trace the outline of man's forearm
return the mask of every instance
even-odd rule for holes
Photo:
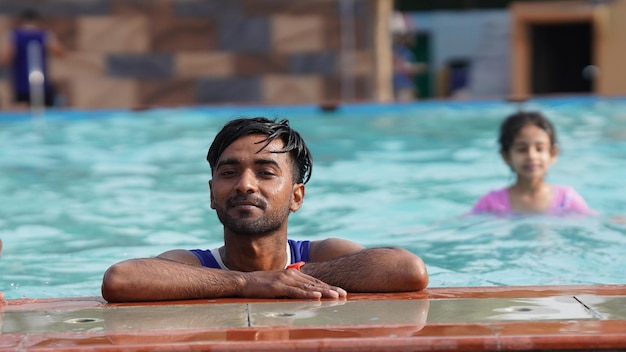
[[[180,263],[158,258],[148,258],[144,259],[134,259],[121,262],[109,268],[104,275],[102,287],[102,295],[108,302],[119,302],[175,300],[227,297],[237,296],[243,284],[243,278],[239,273],[201,267]]]
[[[396,292],[417,291],[426,288],[428,281],[428,276],[426,268],[422,260],[413,254],[403,249],[397,248],[372,248],[363,250],[357,253],[327,261],[308,263],[301,268],[303,272],[325,282],[342,288],[349,292]]]

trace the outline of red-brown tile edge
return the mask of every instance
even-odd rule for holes
[[[253,349],[258,350],[289,350],[293,349],[304,350],[350,350],[359,351],[363,350],[400,351],[410,347],[413,351],[416,346],[430,347],[426,350],[440,349],[451,350],[493,350],[497,345],[497,336],[471,333],[460,336],[426,336],[415,335],[415,327],[408,327],[406,334],[397,335],[393,327],[383,326],[364,330],[357,328],[351,330],[340,327],[330,328],[323,331],[316,329],[263,328],[259,329],[235,329],[220,331],[196,331],[192,332],[171,330],[148,333],[144,331],[120,333],[97,333],[77,334],[63,333],[30,335],[21,347],[28,351],[47,350],[61,350],[65,351],[82,350],[104,350],[108,351],[127,350],[137,351],[142,350],[185,350],[202,349],[236,351]],[[489,334],[488,329],[483,328],[482,332]]]
[[[218,351],[240,351],[244,350],[269,351],[356,351],[429,351],[437,350],[444,351],[462,351],[549,350],[559,351],[568,350],[615,350],[624,348],[624,342],[623,337],[610,337],[598,342],[583,338],[559,337],[534,337],[530,336],[501,339],[497,337],[420,337],[398,338],[363,338],[290,340],[276,341],[220,342],[173,343],[151,344],[145,343],[128,345],[72,346],[63,345],[57,348],[53,347],[33,346],[28,351],[47,350],[82,351],[87,348],[92,351],[176,351],[180,350],[191,351],[205,350]]]
[[[510,286],[476,287],[431,288],[425,290],[430,299],[449,298],[527,298],[557,296],[582,294],[605,295],[626,295],[626,285],[619,284],[613,285],[571,285],[549,286]]]
[[[447,351],[497,351],[499,346],[498,338],[494,337],[478,339],[474,338],[412,338],[373,338],[317,339],[290,341],[261,341],[239,342],[230,343],[226,342],[171,343],[157,344],[150,344],[146,343],[129,345],[71,346],[64,345],[56,348],[54,346],[44,347],[35,346],[28,348],[28,351],[83,351],[87,348],[91,351],[185,351],[243,351],[247,350],[264,351],[292,351],[296,350],[300,352],[315,351],[388,351],[392,352],[399,351],[430,351],[434,350]]]
[[[529,321],[507,322],[500,322],[488,323],[500,336],[553,336],[557,335],[566,336],[587,336],[587,338],[601,336],[616,336],[620,335],[624,338],[625,348],[626,346],[626,321],[622,320],[571,320],[567,321]]]
[[[3,334],[0,329],[0,351],[10,350],[14,350],[20,345],[27,335],[22,333],[8,334]]]
[[[424,326],[406,325],[300,327],[273,327],[251,328],[159,330],[32,334],[19,346],[29,351],[44,350],[95,350],[112,351],[131,350],[135,351],[154,350],[202,350],[206,349],[221,351],[247,350],[253,348],[257,350],[321,350],[362,351],[442,350],[455,351],[482,350],[577,350],[626,349],[626,322],[597,321],[593,322],[536,322],[460,324],[432,324]]]
[[[527,298],[584,294],[603,295],[626,295],[626,285],[586,285],[542,286],[500,286],[478,287],[451,287],[429,288],[423,291],[392,293],[352,293],[348,295],[347,300],[399,300],[422,299],[471,298]],[[303,300],[283,299],[268,299],[228,298],[174,301],[115,303],[108,303],[101,297],[70,297],[66,298],[40,298],[10,299],[0,303],[0,310],[10,311],[21,310],[59,309],[68,308],[76,309],[109,306],[149,306],[172,305],[201,304],[230,304],[293,302]]]
[[[396,300],[419,299],[473,298],[529,298],[557,296],[587,294],[598,295],[626,295],[626,285],[618,284],[614,285],[570,285],[548,286],[499,286],[477,287],[448,287],[428,288],[423,291],[392,293],[377,293],[373,294],[365,293],[350,293],[347,300]]]
[[[587,335],[570,335],[566,336],[558,335],[552,336],[548,335],[542,336],[509,336],[500,338],[500,342],[502,350],[530,350],[534,351],[545,350],[565,350],[569,351],[576,350],[592,351],[607,350],[615,351],[620,350],[626,350],[626,333],[622,334],[589,336]]]
[[[488,324],[470,323],[468,324],[410,325],[403,324],[385,325],[337,325],[315,326],[248,327],[226,328],[180,329],[173,327],[169,329],[127,331],[123,330],[111,331],[112,330],[78,334],[72,333],[53,333],[31,334],[38,337],[31,340],[47,344],[52,340],[77,341],[84,341],[91,339],[101,345],[104,336],[107,340],[106,344],[142,344],[148,341],[153,344],[173,343],[218,342],[273,341],[286,341],[320,339],[373,338],[438,337],[496,337],[495,329]]]
[[[101,307],[105,305],[106,301],[100,297],[68,297],[64,298],[44,298],[40,299],[34,298],[12,299],[6,300],[4,306],[0,305],[0,311],[40,310],[51,309],[75,309]]]

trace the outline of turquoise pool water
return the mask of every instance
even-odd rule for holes
[[[126,258],[152,256],[173,248],[210,248],[222,243],[221,226],[208,203],[209,167],[204,158],[213,136],[226,121],[234,117],[259,115],[289,119],[308,142],[316,160],[303,209],[291,217],[290,230],[292,238],[344,237],[368,245],[399,245],[424,257],[431,275],[431,287],[512,285],[589,284],[626,283],[624,252],[626,237],[626,99],[565,98],[528,101],[523,108],[542,110],[555,122],[563,151],[549,175],[550,182],[573,185],[600,215],[588,219],[539,217],[518,218],[464,217],[477,198],[489,190],[507,185],[514,179],[497,154],[496,135],[500,120],[519,106],[503,102],[442,103],[430,102],[402,105],[350,105],[328,114],[313,107],[234,107],[85,112],[77,111],[49,111],[43,119],[32,119],[26,114],[0,114],[0,238],[5,242],[0,264],[0,289],[9,298],[91,296],[99,295],[101,276],[108,266]]]

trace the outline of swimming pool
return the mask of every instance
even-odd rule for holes
[[[512,285],[595,284],[626,284],[624,252],[626,245],[626,167],[626,100],[587,98],[537,99],[523,104],[526,109],[541,109],[555,123],[563,151],[550,172],[549,182],[572,185],[600,215],[590,218],[499,218],[462,216],[484,192],[510,183],[514,179],[497,154],[496,134],[499,121],[519,106],[501,101],[469,102],[428,102],[394,105],[348,105],[326,114],[314,106],[290,107],[227,107],[163,109],[140,111],[49,111],[43,119],[31,119],[27,114],[0,114],[0,236],[5,244],[0,263],[0,289],[9,298],[91,296],[99,295],[102,273],[112,264],[126,258],[152,256],[172,248],[211,248],[222,243],[222,228],[208,203],[209,164],[204,159],[210,142],[219,128],[232,117],[259,115],[290,119],[294,127],[302,132],[316,160],[303,208],[290,219],[290,238],[344,237],[368,245],[400,245],[422,256],[429,268],[432,287]]]

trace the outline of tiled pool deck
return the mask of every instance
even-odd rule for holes
[[[257,300],[241,299],[227,299],[128,304],[109,304],[97,297],[54,299],[32,299],[8,300],[0,304],[0,351],[151,351],[200,350],[223,351],[259,350],[270,351],[292,350],[305,351],[470,351],[526,350],[543,351],[606,350],[626,350],[626,285],[591,286],[432,288],[425,291],[397,294],[351,294],[346,301]]]

